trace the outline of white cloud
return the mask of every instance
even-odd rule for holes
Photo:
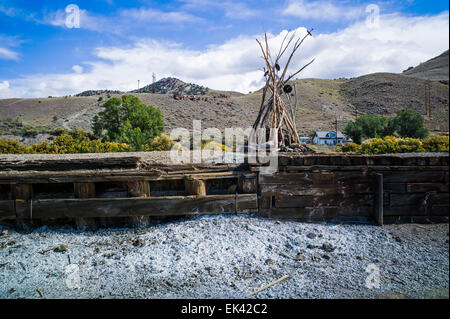
[[[83,73],[83,67],[78,65],[74,65],[73,67],[72,65],[72,69],[76,74],[80,74]]]
[[[150,83],[153,71],[158,78],[173,76],[185,81],[197,83],[216,89],[239,91],[245,93],[258,89],[263,85],[261,69],[264,64],[254,36],[242,36],[230,40],[220,45],[211,46],[204,50],[189,50],[179,44],[152,40],[140,41],[130,48],[110,47],[98,47],[95,52],[98,60],[83,62],[90,67],[85,73],[53,74],[37,74],[15,79],[8,79],[11,85],[8,92],[0,91],[0,97],[17,97],[58,96],[77,93],[89,89],[109,89],[130,90],[136,88],[138,79],[143,83]],[[381,15],[380,28],[368,28],[363,20],[337,32],[326,34],[318,34],[308,39],[293,61],[291,71],[299,68],[313,57],[317,58],[315,63],[302,73],[302,77],[336,78],[341,77],[353,77],[375,72],[400,72],[410,66],[414,66],[431,58],[449,49],[449,28],[448,11],[436,16],[408,17],[397,15]],[[287,30],[277,35],[269,35],[271,46],[276,50]],[[305,28],[297,28],[298,35],[305,33]]]
[[[134,9],[121,10],[120,14],[122,17],[129,18],[133,19],[134,21],[159,22],[181,23],[186,22],[197,22],[203,20],[186,12],[178,11],[174,11],[166,12],[154,9],[148,8],[142,8],[138,9],[134,8]]]
[[[0,59],[11,60],[18,60],[18,53],[7,48],[0,47]]]
[[[131,9],[123,9],[109,16],[97,15],[82,9],[80,11],[80,28],[93,31],[115,34],[126,34],[128,30],[143,27],[147,27],[153,23],[176,24],[191,23],[204,21],[202,19],[188,13],[181,11],[164,11],[148,8]],[[43,24],[66,28],[66,21],[67,15],[65,10],[58,10],[47,14],[41,19],[36,22]]]
[[[286,8],[281,12],[285,15],[298,17],[304,19],[311,19],[323,21],[354,20],[362,16],[365,11],[364,7],[351,6],[341,2],[341,4],[336,4],[332,1],[326,0],[311,1],[307,0],[291,0]]]
[[[10,85],[8,81],[2,81],[4,82],[0,82],[0,91],[3,90],[9,89]]]

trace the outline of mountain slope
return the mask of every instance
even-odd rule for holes
[[[423,63],[416,67],[411,69],[404,72],[404,75],[407,75],[427,80],[437,81],[441,81],[448,84],[449,82],[449,49],[442,54],[428,61]]]
[[[173,94],[196,95],[204,95],[209,89],[195,84],[190,83],[186,83],[178,79],[168,77],[170,78],[164,78],[156,82],[155,83],[155,89],[156,93],[161,94]],[[131,91],[131,93],[153,93],[153,84],[150,84],[138,90]]]

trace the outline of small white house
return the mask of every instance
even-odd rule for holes
[[[352,142],[352,140],[351,139],[346,137],[342,132],[337,132],[337,139],[336,137],[336,133],[335,131],[325,132],[321,132],[317,131],[317,133],[316,131],[312,140],[312,144],[327,145],[333,146],[337,144],[345,144],[348,142]]]

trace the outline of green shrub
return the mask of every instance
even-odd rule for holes
[[[449,152],[449,137],[447,136],[443,136],[431,135],[422,140],[423,146],[426,152]]]
[[[400,137],[423,138],[428,137],[428,131],[424,125],[424,119],[422,115],[413,110],[407,109],[409,110],[401,110],[397,111],[397,116],[390,120],[386,128],[386,135],[397,133]]]
[[[132,95],[124,95],[121,99],[117,98],[111,98],[102,106],[104,110],[94,117],[92,128],[94,132],[97,136],[104,136],[105,140],[111,142],[126,143],[130,145],[135,149],[139,151],[144,150],[146,146],[152,143],[154,138],[160,135],[164,130],[164,124],[161,111],[152,106],[148,106],[144,104],[136,97]]]

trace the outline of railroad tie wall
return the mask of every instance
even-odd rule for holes
[[[360,220],[377,220],[380,224],[399,221],[414,222],[448,221],[449,211],[449,189],[448,156],[358,156],[280,156],[279,161],[279,172],[274,175],[259,175],[259,212],[263,217],[280,218],[292,218],[303,221]]]
[[[150,216],[176,216],[214,214],[257,213],[257,193],[256,175],[238,171],[203,171],[171,172],[164,174],[134,170],[128,171],[80,172],[76,171],[19,173],[14,176],[10,175],[0,180],[0,219],[16,220],[21,227],[34,220],[63,219],[74,219],[79,228],[87,227],[95,218],[131,218],[137,224],[144,224]]]

